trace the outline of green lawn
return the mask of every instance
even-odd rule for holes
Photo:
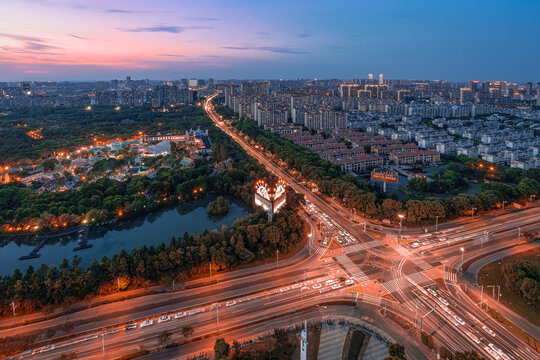
[[[501,297],[500,301],[518,314],[529,320],[529,321],[537,326],[540,326],[540,312],[517,295],[511,290],[506,287],[503,274],[502,273],[502,265],[521,259],[523,260],[527,260],[535,264],[536,268],[540,271],[540,248],[536,248],[535,250],[528,252],[523,252],[494,262],[487,265],[479,271],[478,281],[479,285],[484,285],[484,290],[490,294],[492,294],[492,288],[485,288],[489,285],[500,285],[501,289]]]

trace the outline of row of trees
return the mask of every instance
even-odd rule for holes
[[[59,267],[43,265],[37,269],[29,267],[25,273],[15,269],[13,275],[0,278],[0,314],[7,317],[10,313],[12,300],[16,302],[18,311],[28,312],[55,306],[72,304],[89,296],[104,295],[114,293],[119,283],[121,289],[139,287],[143,285],[158,284],[170,285],[174,281],[180,282],[190,276],[207,270],[209,262],[220,269],[230,269],[257,259],[273,256],[277,250],[284,253],[293,248],[307,234],[302,220],[295,210],[285,207],[276,216],[273,222],[268,223],[266,213],[259,211],[250,216],[236,221],[232,228],[190,235],[186,233],[182,237],[174,238],[167,244],[148,247],[144,246],[129,253],[122,251],[110,258],[104,257],[99,261],[93,259],[89,267],[83,269],[80,257],[74,257],[70,263],[66,258]]]
[[[504,264],[502,268],[506,286],[537,309],[540,308],[540,275],[536,267],[532,262],[524,260],[520,260],[510,263]]]
[[[385,198],[383,193],[374,188],[367,182],[361,181],[349,175],[342,175],[338,166],[332,164],[307,148],[295,144],[291,141],[258,127],[253,120],[234,121],[233,125],[241,132],[286,163],[287,167],[301,173],[303,178],[317,184],[321,193],[338,199],[351,209],[356,209],[362,216],[373,219],[389,219],[397,222],[397,213],[406,212],[405,224],[411,225],[432,224],[438,219],[443,220],[469,215],[474,212],[491,210],[500,207],[503,202],[525,201],[529,196],[540,196],[540,169],[533,169],[526,171],[518,171],[513,169],[508,171],[496,168],[486,171],[500,172],[500,177],[510,178],[518,183],[512,185],[494,181],[482,184],[480,193],[475,195],[460,194],[447,200],[441,200],[431,197],[408,199],[402,202],[392,198]],[[471,160],[462,167],[458,164],[452,165],[441,177],[440,185],[449,188],[462,186],[465,182],[457,178],[459,173],[473,177],[485,175],[486,167],[482,166],[475,160]],[[456,160],[463,161],[467,160],[462,157]]]

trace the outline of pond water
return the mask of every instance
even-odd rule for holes
[[[173,207],[165,208],[138,218],[122,221],[116,224],[104,227],[90,229],[87,243],[93,247],[78,251],[72,251],[77,245],[78,236],[65,236],[58,239],[50,239],[39,252],[40,258],[25,260],[18,260],[21,256],[29,254],[35,246],[24,244],[20,241],[13,241],[0,248],[0,275],[12,274],[15,269],[19,269],[24,273],[31,264],[36,270],[42,264],[59,266],[64,258],[71,260],[75,254],[82,258],[81,266],[88,266],[93,257],[99,261],[104,255],[110,257],[123,249],[129,252],[133,249],[152,245],[156,246],[164,242],[168,243],[172,237],[181,237],[186,232],[192,234],[196,232],[201,233],[205,230],[221,229],[223,225],[230,227],[238,219],[249,215],[249,207],[239,199],[227,197],[230,203],[230,210],[225,216],[214,216],[207,213],[206,206],[217,198],[217,195],[209,195],[204,198],[190,201]]]

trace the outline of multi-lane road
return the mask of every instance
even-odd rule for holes
[[[278,267],[267,265],[230,273],[215,284],[174,292],[150,295],[95,307],[57,318],[1,330],[0,337],[18,334],[44,334],[48,328],[59,328],[67,319],[75,324],[72,339],[61,342],[53,342],[54,346],[32,349],[30,353],[18,356],[48,359],[57,358],[64,353],[77,350],[81,358],[114,358],[140,350],[140,344],[149,349],[159,346],[159,335],[166,329],[172,334],[171,341],[184,341],[181,330],[184,325],[193,325],[195,341],[159,354],[155,358],[180,358],[210,351],[218,333],[228,339],[248,340],[261,335],[275,327],[297,324],[304,318],[315,321],[330,316],[347,316],[358,319],[367,314],[390,338],[405,345],[411,358],[420,359],[427,358],[417,340],[386,317],[383,308],[403,316],[432,335],[449,349],[459,351],[474,349],[488,359],[538,359],[538,354],[491,319],[461,292],[458,285],[465,282],[460,271],[462,255],[465,261],[515,245],[518,228],[534,232],[540,230],[540,211],[535,208],[469,223],[447,225],[427,234],[407,232],[407,243],[390,245],[381,243],[363,230],[363,226],[350,221],[343,210],[328,204],[226,126],[213,109],[213,95],[204,102],[205,110],[219,128],[226,133],[271,172],[283,179],[297,192],[303,194],[309,202],[302,210],[311,225],[314,238],[320,237],[320,245],[309,257],[296,261],[285,262]],[[327,248],[332,238],[341,245],[341,250],[332,252]],[[358,306],[326,305],[335,301],[354,301]],[[378,288],[379,294],[359,290],[361,286]],[[140,326],[144,320],[151,320],[147,326]],[[315,224],[323,230],[320,235]]]

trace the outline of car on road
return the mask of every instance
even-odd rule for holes
[[[40,353],[49,351],[54,349],[55,347],[55,345],[45,345],[47,346],[43,346],[39,351]]]
[[[495,359],[497,360],[500,359],[500,355],[496,352],[492,350],[489,346],[485,346],[484,349],[487,352]]]
[[[320,284],[317,284],[313,285],[313,289],[317,289],[322,287],[322,284],[318,283]]]
[[[137,328],[137,324],[130,324],[125,326],[125,330],[131,330]]]
[[[34,350],[32,349],[28,350],[24,350],[26,351],[22,352],[21,356],[22,354],[22,357],[28,356],[33,354]]]
[[[342,287],[342,285],[340,284],[335,284],[330,287],[333,289],[337,289]]]
[[[184,312],[179,312],[175,314],[175,319],[182,318],[186,316],[186,313]]]
[[[280,292],[284,293],[282,292],[286,292],[290,290],[290,288],[288,287],[283,287],[285,288],[281,288],[280,291]]]
[[[345,284],[349,285],[354,284],[354,281],[351,279],[347,279],[345,282]]]
[[[438,300],[443,304],[447,306],[449,305],[448,301],[445,299],[441,297],[439,297]]]
[[[486,332],[493,337],[497,336],[496,335],[491,329],[484,325],[483,327],[482,325],[482,329]]]
[[[365,316],[360,317],[363,319],[361,320],[367,321],[371,323],[375,322],[374,321],[373,319],[369,317],[364,315]]]
[[[227,307],[232,306],[236,304],[236,301],[235,300],[231,300],[227,302],[226,305]]]
[[[480,344],[481,342],[479,338],[474,334],[470,332],[466,332],[468,337],[477,344]]]
[[[436,296],[437,296],[437,292],[433,289],[431,288],[427,288],[427,290],[431,295]]]
[[[412,249],[413,248],[417,248],[419,245],[419,244],[415,242],[411,244]]]
[[[172,319],[171,318],[169,315],[165,315],[165,316],[160,317],[158,321],[158,323],[166,322]]]
[[[153,320],[147,320],[143,321],[140,325],[141,329],[143,327],[149,326],[153,324]]]
[[[454,314],[454,319],[461,325],[465,325],[465,323],[459,316],[455,315]]]
[[[326,285],[330,285],[335,283],[336,281],[332,279],[328,280],[325,281]]]

